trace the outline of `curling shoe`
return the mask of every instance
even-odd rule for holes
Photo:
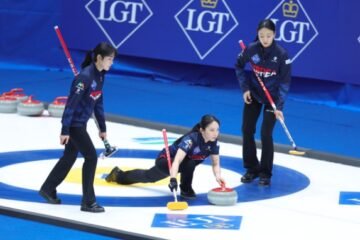
[[[105,209],[101,206],[99,205],[95,202],[89,205],[85,204],[83,204],[81,206],[81,211],[96,213],[105,212]]]
[[[257,173],[246,172],[246,174],[241,177],[241,182],[244,183],[249,183],[253,181],[254,179],[258,178],[259,174]]]
[[[271,182],[271,178],[269,177],[265,177],[261,176],[259,180],[259,183],[257,183],[261,186],[269,186]]]
[[[42,196],[47,202],[47,203],[54,204],[61,204],[61,200],[56,196],[56,192],[55,194],[50,194],[45,191],[41,189],[40,189],[39,193],[41,197]]]
[[[120,170],[118,167],[114,167],[111,171],[106,177],[106,179],[105,177],[106,182],[117,182],[117,177]]]
[[[181,188],[181,185],[180,187],[180,196],[185,199],[196,199],[196,195],[195,191],[191,188],[187,191],[185,191],[185,190]]]

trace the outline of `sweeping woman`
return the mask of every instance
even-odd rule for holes
[[[275,35],[275,24],[269,19],[265,19],[260,22],[257,29],[257,36],[256,41],[252,43],[238,56],[236,66],[236,74],[242,90],[244,103],[242,130],[243,136],[243,154],[244,166],[247,170],[246,174],[241,178],[241,182],[248,183],[259,177],[259,185],[266,186],[270,185],[272,173],[274,154],[273,133],[273,129],[277,119],[284,120],[283,109],[286,97],[289,90],[291,78],[291,66],[287,51],[274,41]],[[262,150],[260,162],[257,156],[256,146],[254,136],[256,129],[256,123],[262,110],[263,118],[261,129],[261,136]],[[261,79],[272,97],[276,105],[276,111],[274,111],[257,77]],[[244,70],[245,66],[249,61],[254,69],[254,73],[247,77]]]

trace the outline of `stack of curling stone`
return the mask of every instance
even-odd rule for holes
[[[236,204],[238,199],[237,192],[230,188],[226,188],[224,183],[221,187],[213,189],[208,192],[207,197],[209,202],[214,205],[225,206],[235,205]]]
[[[15,113],[17,111],[17,107],[18,101],[15,97],[7,96],[2,96],[1,94],[0,99],[0,113]]]
[[[19,102],[27,99],[28,97],[23,93],[23,89],[19,88],[15,88],[7,92],[3,93],[0,97],[0,112],[3,113],[15,113],[17,110],[17,106]]]
[[[61,97],[57,97],[51,104],[50,103],[48,107],[48,111],[50,115],[50,116],[57,117],[62,117],[65,107],[67,99],[66,95]]]
[[[32,96],[28,96],[30,97],[26,100],[20,102],[17,107],[17,110],[20,115],[31,116],[38,116],[42,114],[44,110],[44,104],[41,102],[37,100],[33,100],[33,98]]]

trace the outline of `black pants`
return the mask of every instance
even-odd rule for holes
[[[155,166],[147,170],[143,169],[136,169],[128,171],[123,172],[123,174],[119,174],[117,178],[117,182],[121,184],[147,183],[158,181],[165,178],[169,176],[169,171],[167,159],[163,157],[156,158]],[[180,187],[185,191],[189,191],[191,189],[194,171],[196,166],[202,162],[202,161],[193,160],[186,158],[180,163],[179,170],[181,174],[181,183]]]
[[[272,173],[274,153],[274,147],[272,135],[273,129],[276,122],[276,118],[271,106],[261,104],[253,100],[252,104],[245,104],[244,108],[243,117],[243,123],[242,127],[243,137],[243,154],[244,166],[248,172],[256,173],[260,173],[261,176],[267,177],[271,177]],[[256,150],[256,145],[254,137],[256,130],[256,124],[262,109],[263,109],[263,119],[261,127],[261,138],[262,148],[261,159],[260,164],[257,157]]]
[[[52,194],[56,193],[56,188],[65,178],[69,172],[75,161],[77,157],[79,152],[81,153],[84,158],[84,163],[82,169],[82,189],[83,193],[82,204],[90,204],[96,201],[93,185],[97,162],[97,156],[96,151],[91,139],[86,130],[86,127],[70,127],[70,138],[69,143],[65,145],[65,149],[63,155],[56,164],[43,184],[41,188],[45,191]]]

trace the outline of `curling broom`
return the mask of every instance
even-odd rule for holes
[[[172,190],[175,201],[173,202],[168,202],[167,204],[167,208],[170,210],[183,210],[188,208],[188,206],[187,202],[179,202],[177,199],[177,192],[176,190]],[[168,140],[167,136],[166,129],[164,129],[162,130],[165,147],[166,155],[168,163],[169,171],[170,176],[171,174],[171,160],[169,151]]]
[[[74,75],[76,76],[79,74],[74,63],[67,46],[65,41],[63,37],[59,27],[58,26],[54,26],[54,29],[60,42],[60,43],[65,54],[71,69]],[[105,151],[100,154],[99,158],[103,159],[107,157],[110,157],[115,154],[118,150],[118,148],[114,146],[112,146],[108,143],[107,139],[102,139],[103,143],[105,147]],[[95,116],[93,116],[93,118],[98,129],[100,130],[98,123]]]
[[[291,135],[283,119],[280,118],[278,119],[286,134],[288,138],[292,145],[293,150],[289,150],[289,154],[301,156],[305,155],[305,151],[300,151],[298,150],[294,140]],[[250,64],[255,75],[257,79],[272,107],[274,111],[274,114],[277,109],[275,104],[270,94],[265,85],[261,79],[254,70],[253,65],[250,61]],[[246,47],[243,41],[241,40],[240,39],[239,43],[242,50],[245,50]]]

